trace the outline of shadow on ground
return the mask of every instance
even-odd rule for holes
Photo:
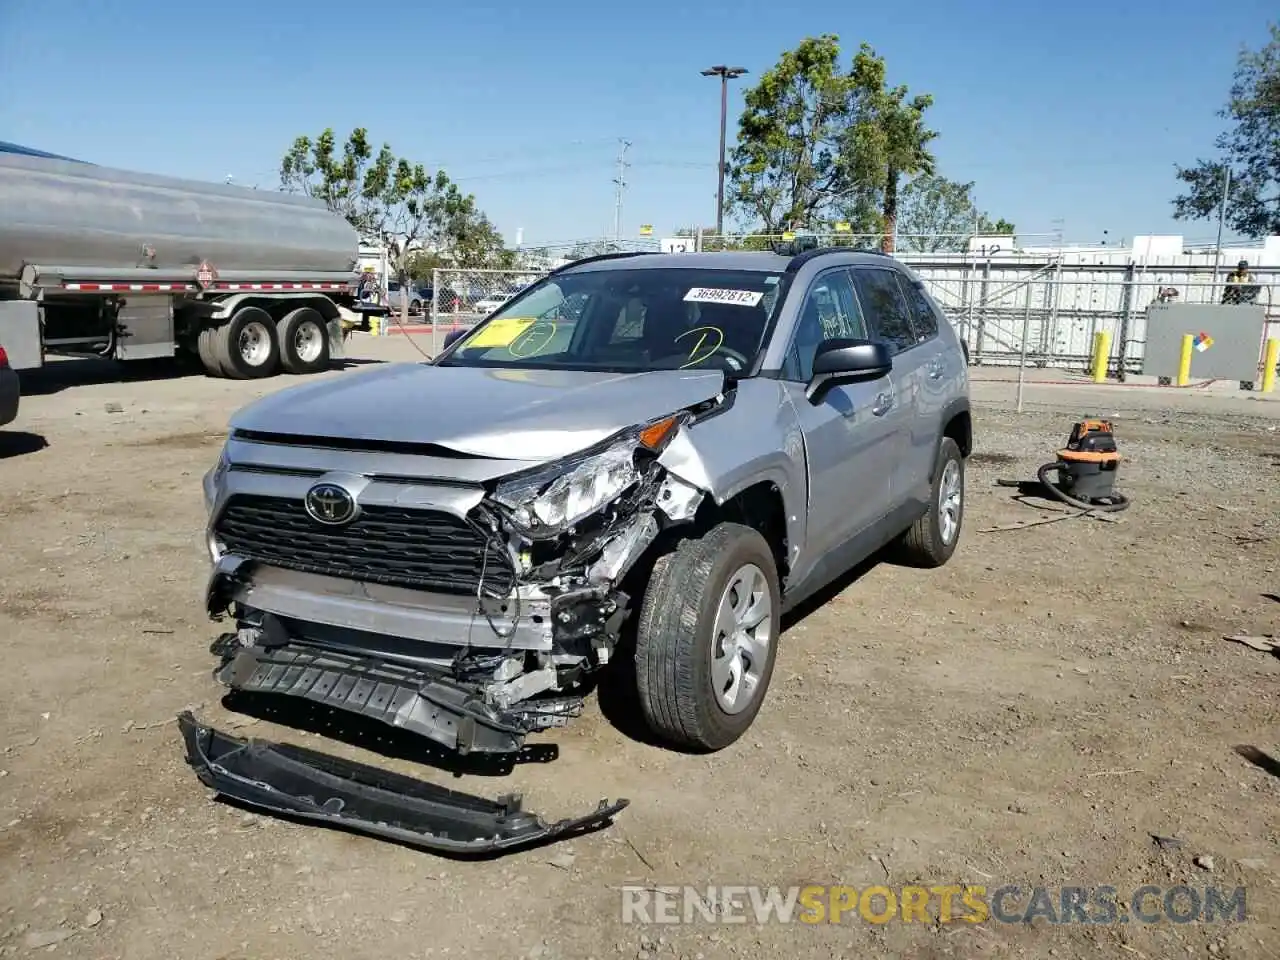
[[[35,370],[27,370],[20,373],[22,396],[42,396],[56,394],[68,389],[83,386],[106,384],[141,383],[156,381],[191,379],[211,379],[198,362],[179,354],[175,357],[146,360],[120,361],[88,359],[57,359]],[[333,362],[332,369],[343,370],[388,363],[382,359],[349,358]],[[279,379],[282,387],[304,379],[281,373],[272,379]]]
[[[0,430],[0,460],[16,457],[40,451],[50,446],[43,435],[24,431]]]

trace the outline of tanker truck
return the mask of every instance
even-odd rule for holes
[[[359,239],[353,227],[318,201],[293,195],[116,170],[9,144],[0,144],[0,339],[15,370],[38,368],[51,356],[97,357],[125,361],[191,355],[213,376],[240,379],[266,378],[280,371],[305,375],[325,369],[343,353],[343,317],[358,322],[362,311],[354,286]]]

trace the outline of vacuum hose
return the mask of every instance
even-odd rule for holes
[[[1127,509],[1132,503],[1124,494],[1114,493],[1095,501],[1077,499],[1064,492],[1059,485],[1050,479],[1050,474],[1061,473],[1070,467],[1065,461],[1060,460],[1042,465],[1037,471],[1037,477],[1045,492],[1053,498],[1078,509],[1094,512],[1117,513]]]

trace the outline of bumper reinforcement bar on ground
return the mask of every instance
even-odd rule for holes
[[[569,719],[580,715],[584,706],[580,696],[527,701],[505,711],[486,704],[475,688],[409,666],[291,643],[278,646],[236,646],[218,641],[214,651],[228,658],[216,674],[219,681],[236,691],[294,696],[360,714],[423,736],[460,753],[511,754],[521,750],[526,733],[565,725]]]
[[[593,831],[609,825],[616,814],[629,805],[629,800],[603,801],[588,816],[548,823],[537,815],[524,810],[518,793],[492,801],[381,769],[294,746],[253,739],[241,740],[203,725],[188,711],[178,715],[178,726],[185,742],[187,761],[202,783],[224,796],[265,811],[342,828],[437,853],[466,856],[492,855]]]

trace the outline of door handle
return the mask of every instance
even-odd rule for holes
[[[892,407],[894,403],[894,395],[885,391],[876,396],[875,406],[872,409],[872,414],[876,416],[882,416],[888,412]]]

